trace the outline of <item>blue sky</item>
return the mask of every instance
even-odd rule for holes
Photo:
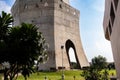
[[[104,8],[104,0],[70,0],[70,2],[71,6],[72,6],[77,9],[80,10],[80,34],[85,54],[86,55],[88,60],[91,61],[92,58],[96,56],[101,55],[107,58],[107,61],[111,62],[112,61],[113,61],[112,53],[111,49],[110,42],[108,41],[104,38],[103,25]],[[0,14],[4,9],[4,11],[9,12],[10,12],[10,9],[13,4],[15,0],[0,0]]]
[[[78,9],[79,11],[80,9],[80,33],[83,46],[84,50],[89,61],[91,60],[91,58],[95,57],[93,56],[101,55],[105,57],[106,57],[109,62],[113,61],[113,56],[112,54],[110,42],[108,41],[104,38],[103,25],[104,9],[105,0],[70,0],[72,6]]]

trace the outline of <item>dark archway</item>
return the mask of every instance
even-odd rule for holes
[[[72,48],[73,48],[74,52],[74,53],[76,60],[77,66],[76,64],[77,68],[78,69],[82,68],[80,67],[80,63],[79,63],[76,51],[75,47],[72,41],[71,40],[67,40],[65,44],[66,51],[69,62],[71,70],[73,67],[73,65],[70,60],[69,49]]]

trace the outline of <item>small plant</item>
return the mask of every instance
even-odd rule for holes
[[[108,71],[106,69],[107,64],[106,59],[105,57],[99,56],[97,57],[96,57],[92,59],[92,63],[91,63],[90,67],[87,68],[83,70],[82,74],[80,75],[82,76],[86,79],[84,80],[108,80]],[[105,69],[104,70],[104,71],[101,70]]]
[[[102,76],[102,80],[108,80],[109,77],[108,76],[109,74],[107,69],[105,69],[102,74],[104,74]]]
[[[88,68],[84,70],[83,71],[81,75],[82,76],[86,79],[84,80],[100,80],[101,76],[100,72],[98,70],[91,67]]]

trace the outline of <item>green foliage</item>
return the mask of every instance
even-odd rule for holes
[[[107,65],[106,58],[99,55],[98,57],[93,58],[91,63],[90,67],[87,68],[83,70],[82,74],[80,75],[84,77],[85,77],[86,80],[108,80],[108,71],[106,70]],[[101,70],[106,69],[104,71]]]
[[[12,55],[13,54],[11,57],[14,55],[14,59],[10,60],[9,59],[10,63],[15,63],[16,60],[18,64],[30,65],[34,65],[34,60],[37,60],[38,58],[38,56],[42,55],[44,48],[45,43],[45,39],[43,37],[41,33],[37,32],[37,28],[33,25],[31,24],[27,24],[23,23],[19,28],[19,26],[11,28],[9,35],[9,43],[8,48],[9,46],[9,52],[10,50]],[[17,57],[18,55],[19,57],[19,58]],[[27,61],[24,61],[25,60]]]
[[[10,26],[13,21],[13,19],[11,15],[6,13],[3,11],[2,10],[2,14],[0,16],[0,40],[1,40],[5,39],[5,35],[6,37],[8,30],[9,26],[9,24]]]
[[[114,69],[115,69],[115,65],[113,61],[112,63],[108,63],[108,66],[107,66],[109,70]]]
[[[2,10],[2,14],[0,16],[0,63],[2,63],[7,60],[5,56],[9,57],[7,53],[6,55],[7,49],[6,51],[7,47],[6,40],[8,40],[7,35],[8,37],[9,28],[9,24],[10,26],[13,21],[13,19],[11,15],[6,13],[3,11]],[[5,69],[4,74],[5,72],[4,76],[5,76],[4,80],[7,80],[7,70],[9,69]]]
[[[18,73],[22,73],[22,74],[25,78],[25,80],[29,77],[30,74],[34,72],[33,65],[34,67],[34,62],[35,60],[39,62],[43,61],[43,57],[45,57],[47,60],[47,54],[45,40],[40,32],[38,32],[38,28],[34,25],[30,24],[22,23],[20,26],[12,27],[9,28],[9,26],[13,20],[11,15],[4,12],[2,12],[2,15],[0,17],[0,62],[1,64],[6,63],[3,65],[9,64],[4,70],[4,80],[8,80],[8,75],[10,78],[10,80],[16,79],[18,74]]]
[[[30,74],[34,72],[33,68],[34,64],[34,61],[37,60],[38,60],[39,56],[47,52],[44,51],[45,47],[44,49],[45,44],[45,40],[42,35],[42,34],[38,32],[36,27],[34,25],[30,24],[28,24],[22,23],[21,26],[13,27],[11,29],[9,34],[8,47],[9,50],[8,50],[10,54],[9,57],[9,59],[8,60],[11,65],[15,64],[14,65],[19,67],[10,66],[14,69],[14,70],[10,72],[10,74],[14,72],[16,72],[17,75],[19,71],[20,72],[22,73],[22,74],[25,78],[25,80],[27,79],[27,76],[28,78]]]
[[[101,79],[104,80],[108,80],[109,79],[108,75],[109,75],[107,68],[106,70],[105,68],[101,75]]]
[[[100,55],[98,56],[93,58],[92,61],[91,67],[92,65],[92,67],[97,69],[100,70],[106,68],[107,66],[106,58]]]
[[[100,72],[95,69],[94,69],[90,67],[90,68],[84,70],[81,75],[82,76],[86,79],[84,80],[100,80],[101,77]]]
[[[79,69],[79,65],[75,62],[71,62],[70,65],[71,63],[71,68],[74,69]]]

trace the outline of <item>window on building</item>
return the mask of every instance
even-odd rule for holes
[[[34,20],[31,20],[32,23],[34,23]]]
[[[112,2],[111,5],[110,16],[112,24],[112,27],[114,22],[115,16],[115,14]]]
[[[106,29],[105,35],[106,39],[110,40],[110,37],[108,27]]]
[[[109,20],[108,30],[109,28],[109,33],[111,36],[112,30],[112,28]]]
[[[40,0],[41,3],[43,0]]]
[[[76,15],[76,12],[73,12],[74,15]]]
[[[62,5],[60,3],[59,7],[62,9]]]
[[[44,4],[45,8],[46,6],[47,8],[48,4],[47,0],[46,0]]]
[[[69,12],[69,9],[67,9],[67,12]]]
[[[24,9],[27,9],[28,7],[28,5],[26,3],[24,6]]]
[[[38,4],[34,5],[38,8],[39,8],[39,5]]]
[[[118,1],[120,0],[112,0],[114,1],[115,8],[117,11]]]

